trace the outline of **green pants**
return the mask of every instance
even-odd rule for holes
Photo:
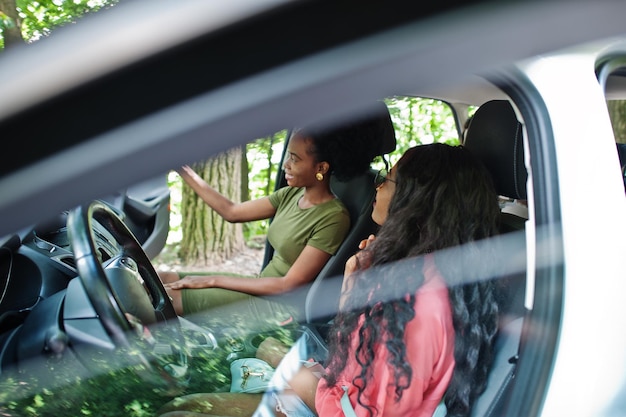
[[[299,320],[294,310],[287,305],[276,301],[270,301],[262,297],[250,295],[246,293],[218,288],[208,288],[204,289],[182,289],[183,316],[193,319],[193,317],[216,320],[225,326],[238,327],[244,326],[257,328],[267,326],[275,326],[291,319]],[[241,277],[248,279],[256,279],[256,277]]]

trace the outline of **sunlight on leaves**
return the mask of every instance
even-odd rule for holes
[[[143,403],[136,400],[133,400],[132,402],[124,407],[125,411],[129,414],[126,414],[131,417],[143,417],[152,415],[151,409],[149,404],[144,402]]]

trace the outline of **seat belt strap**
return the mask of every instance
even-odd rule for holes
[[[356,414],[351,404],[349,397],[347,393],[348,389],[348,387],[344,385],[342,388],[344,391],[344,393],[340,401],[341,403],[342,409],[345,417],[356,417]]]

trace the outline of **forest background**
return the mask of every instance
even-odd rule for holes
[[[164,251],[154,260],[157,265],[181,270],[187,267],[194,270],[223,266],[225,262],[238,263],[232,261],[239,253],[262,248],[269,221],[250,222],[243,225],[227,223],[211,210],[187,186],[183,186],[178,175],[173,171],[167,176],[171,192],[170,232]],[[287,132],[281,131],[271,136],[257,139],[244,146],[236,148],[205,160],[190,162],[193,167],[211,185],[234,202],[265,196],[273,192]],[[56,29],[69,24],[75,24],[89,15],[115,6],[125,0],[0,0],[0,51],[29,45],[51,35]],[[433,142],[459,143],[459,138],[462,133],[456,123],[457,117],[445,103],[435,100],[410,97],[391,97],[386,99],[396,130],[398,145],[396,151],[389,155],[392,163],[410,146]],[[626,101],[609,101],[608,105],[617,142],[626,143]],[[470,107],[468,115],[461,115],[460,119],[465,120],[475,109]]]
[[[228,264],[234,267],[245,265],[245,269],[239,272],[248,274],[258,271],[265,236],[269,221],[252,222],[241,225],[227,223],[203,203],[189,187],[183,185],[179,176],[173,171],[168,174],[168,182],[171,192],[171,204],[170,231],[165,249],[152,261],[161,268],[214,271],[228,271]],[[234,202],[263,197],[273,192],[287,134],[286,129],[268,137],[256,139],[244,146],[233,149],[207,159],[190,162],[193,168],[211,185]],[[51,35],[62,26],[76,23],[91,14],[115,7],[121,0],[0,0],[0,51],[27,46]],[[398,144],[396,151],[389,156],[392,163],[409,147],[422,143],[437,142],[458,143],[459,133],[452,110],[444,103],[435,100],[406,97],[391,97],[386,100],[396,129]],[[243,253],[252,254],[242,262],[237,261],[237,256]]]
[[[75,376],[68,377],[69,385],[24,398],[18,394],[25,381],[3,380],[0,389],[0,404],[6,404],[8,408],[0,409],[0,415],[41,416],[79,415],[144,417],[154,415],[156,409],[168,400],[128,369],[115,370],[96,378],[83,379]],[[242,263],[232,261],[239,254],[251,251],[262,253],[264,238],[268,225],[267,221],[254,222],[243,225],[224,224],[188,187],[183,186],[179,176],[173,170],[168,176],[171,198],[170,234],[165,248],[157,261],[170,265],[224,268],[224,263],[230,261],[238,268]],[[246,145],[205,160],[190,162],[207,181],[234,201],[263,197],[273,191],[287,131],[280,131],[273,135],[255,140]],[[60,27],[73,24],[95,12],[105,11],[125,0],[0,0],[0,62],[8,49],[23,48],[50,36]],[[462,133],[456,122],[457,118],[446,104],[436,100],[407,97],[391,97],[386,100],[396,131],[398,147],[389,157],[392,165],[409,146],[434,142],[458,143]],[[225,368],[225,358],[213,354],[194,357],[188,392],[210,391],[219,388],[228,381],[229,369]],[[622,101],[607,102],[613,124],[616,142],[626,143],[626,103]],[[0,80],[6,84],[12,80]]]

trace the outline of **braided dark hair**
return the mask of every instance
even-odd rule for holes
[[[414,147],[406,151],[396,166],[396,188],[389,206],[389,213],[376,238],[358,257],[363,267],[355,277],[355,282],[330,331],[330,351],[327,380],[333,386],[346,365],[354,328],[359,328],[356,358],[362,371],[352,379],[358,390],[358,402],[374,415],[377,411],[362,395],[371,376],[371,365],[374,359],[376,345],[382,342],[389,353],[389,365],[394,371],[396,400],[410,384],[412,371],[407,361],[404,328],[414,316],[415,293],[424,281],[422,254],[434,252],[435,262],[448,283],[455,333],[455,370],[445,397],[449,416],[467,416],[476,398],[484,389],[493,354],[493,343],[497,330],[498,307],[495,299],[493,282],[482,279],[466,265],[477,251],[477,241],[496,235],[499,209],[491,178],[480,162],[461,146],[433,144]],[[463,245],[464,256],[450,255],[445,249]]]

